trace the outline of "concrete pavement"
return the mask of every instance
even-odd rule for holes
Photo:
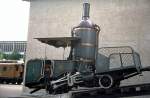
[[[23,92],[23,86],[21,85],[14,85],[0,84],[0,98],[70,98],[69,95],[69,94],[54,95],[50,95],[45,92],[45,90],[41,90],[33,94],[31,94]],[[110,95],[106,96],[102,95],[104,96],[96,95],[98,96],[83,95],[82,98],[150,98],[150,95],[142,95],[138,96],[126,97],[122,97]],[[76,97],[79,98],[81,98],[81,96]]]

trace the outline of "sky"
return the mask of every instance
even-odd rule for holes
[[[29,11],[30,3],[25,1],[19,0],[0,0],[0,41],[26,41],[27,39],[28,30],[29,16]]]

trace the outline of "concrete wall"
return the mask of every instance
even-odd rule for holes
[[[91,10],[90,17],[93,22],[101,26],[101,30],[99,38],[99,47],[108,46],[132,46],[136,51],[140,53],[143,65],[146,66],[150,65],[150,44],[149,46],[150,38],[150,0],[92,0],[90,1],[91,5]],[[50,46],[42,44],[35,39],[33,38],[42,37],[51,37],[66,36],[70,36],[70,34],[71,28],[79,23],[82,15],[82,0],[31,0],[30,16],[29,27],[28,41],[27,50],[27,60],[33,58],[44,58],[45,52],[45,46],[46,48],[46,57],[52,59],[62,59],[63,55],[63,49],[56,49]]]
[[[140,53],[142,62],[142,65],[146,66],[150,66],[150,43],[149,45],[150,39],[150,0],[92,0],[90,1],[91,5],[91,10],[90,17],[93,22],[101,26],[101,31],[99,37],[99,47],[108,46],[132,46],[136,51]],[[61,48],[57,49],[53,47],[46,45],[43,44],[35,39],[33,38],[42,37],[47,37],[70,36],[70,32],[72,27],[77,25],[80,22],[82,14],[82,0],[31,0],[30,11],[29,30],[28,37],[27,52],[27,56],[26,58],[27,60],[35,58],[44,58],[46,54],[46,57],[50,59],[62,59],[63,57],[63,49]],[[138,83],[150,81],[148,77],[149,77],[149,73],[144,73],[145,77],[143,78],[137,76],[130,80],[126,80],[125,83],[126,84],[128,83],[135,84],[135,81]],[[46,49],[46,53],[45,52]]]

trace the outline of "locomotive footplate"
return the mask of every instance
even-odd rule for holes
[[[94,97],[99,96],[107,97],[109,96],[114,97],[112,96],[119,97],[124,97],[135,96],[150,95],[150,83],[147,83],[145,84],[130,85],[128,86],[122,86],[118,88],[105,89],[97,87],[93,88],[80,88],[77,90],[73,90],[69,92],[69,96],[71,96],[68,98],[82,98],[80,97],[84,98],[82,97],[89,98],[93,98],[94,95]]]

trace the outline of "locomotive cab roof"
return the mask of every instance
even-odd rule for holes
[[[56,37],[52,38],[34,38],[36,39],[43,43],[45,43],[49,45],[51,45],[57,48],[61,47],[65,47],[72,46],[80,40],[80,38],[78,37]]]

